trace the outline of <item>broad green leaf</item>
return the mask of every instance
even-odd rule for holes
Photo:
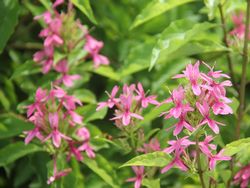
[[[14,31],[14,29],[18,22],[19,7],[19,3],[18,0],[4,0],[0,1],[0,31],[1,35],[0,40],[0,53],[2,52],[8,40]]]
[[[74,0],[70,1],[79,9],[82,11],[81,12],[85,14],[90,20],[91,21],[95,24],[97,24],[97,22],[95,18],[92,10],[90,4],[89,0]]]
[[[0,118],[0,139],[6,138],[18,135],[22,133],[24,131],[30,130],[34,127],[31,123],[27,122],[26,121],[15,116],[10,114],[5,114],[7,115],[1,115]]]
[[[106,77],[107,77],[116,81],[119,81],[120,79],[120,75],[116,73],[112,67],[108,66],[102,66],[92,71],[95,73]]]
[[[213,18],[214,18],[216,9],[218,9],[218,6],[221,0],[204,0],[204,2],[208,10],[208,16],[211,21]]]
[[[21,76],[25,76],[33,74],[35,74],[41,71],[41,68],[38,66],[37,66],[35,62],[31,60],[26,61],[25,63],[21,64],[17,67],[12,75],[11,79],[17,78],[17,77]]]
[[[158,152],[149,153],[138,156],[133,158],[121,166],[120,169],[121,167],[132,166],[148,166],[163,167],[167,165],[170,162],[171,158],[169,155],[164,152],[160,151],[156,151]]]
[[[248,149],[246,148],[250,147],[250,138],[245,138],[235,141],[232,142],[226,145],[224,149],[225,149],[224,151],[224,155],[231,156],[240,152],[244,151],[244,149]]]
[[[96,98],[94,94],[89,90],[85,89],[78,89],[80,90],[75,90],[73,93],[74,96],[83,102],[88,103],[95,104],[96,102]]]
[[[148,188],[160,188],[160,179],[146,179],[144,178],[142,182],[142,185],[146,186]]]
[[[42,148],[37,146],[38,145],[31,144],[25,145],[24,142],[15,142],[17,143],[13,143],[6,146],[0,150],[0,166],[4,166],[9,164],[22,157],[31,153],[37,152],[39,151],[43,151],[43,149]]]
[[[77,108],[77,112],[81,115],[83,115],[84,119],[83,117],[83,120],[86,124],[87,122],[99,119],[103,119],[105,116],[107,112],[107,108],[104,108],[98,111],[96,111],[97,105],[93,104],[88,104],[90,105],[85,105],[81,107]]]
[[[224,170],[220,172],[220,176],[222,177],[224,183],[226,184],[231,177],[232,172],[229,170]]]
[[[10,103],[4,92],[1,90],[0,91],[0,107],[2,105],[3,106],[5,110],[9,110],[10,106]]]
[[[131,30],[132,29],[148,21],[153,18],[162,14],[169,10],[170,10],[176,7],[184,4],[187,3],[195,1],[196,0],[154,0],[148,4],[136,18],[131,26]]]
[[[150,69],[154,68],[153,67],[157,62],[162,52],[166,57],[167,57],[171,55],[173,53],[192,40],[193,40],[197,38],[197,33],[201,34],[203,32],[207,30],[216,26],[215,24],[207,23],[209,22],[200,23],[196,24],[190,20],[186,19],[182,20],[178,20],[174,22],[171,23],[170,26],[165,29],[161,34],[155,46],[152,51],[152,53],[150,65]]]
[[[112,187],[114,188],[118,188],[120,187],[118,181],[117,183],[118,178],[115,172],[110,164],[110,162],[105,159],[105,158],[100,155],[97,155],[94,159],[90,159],[86,157],[83,162],[94,172],[98,175],[108,184]]]

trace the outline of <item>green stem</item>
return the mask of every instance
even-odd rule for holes
[[[203,171],[201,165],[200,153],[199,144],[198,146],[199,141],[197,137],[196,140],[196,150],[197,164],[198,170],[197,168],[199,176],[202,188],[206,188],[204,179],[203,175]]]
[[[248,60],[248,36],[249,32],[250,12],[250,0],[247,0],[247,8],[246,21],[245,34],[244,39],[243,56],[243,60],[241,78],[240,88],[239,95],[240,101],[238,112],[238,119],[236,129],[236,139],[238,140],[240,137],[240,129],[242,122],[244,114],[245,102],[245,95],[246,79],[246,75]]]
[[[224,15],[223,8],[221,4],[218,5],[218,6],[220,14],[221,21],[221,25],[223,32],[223,41],[226,47],[229,48],[230,46],[228,42],[228,33],[226,29],[226,24]],[[228,67],[230,75],[233,85],[236,90],[237,92],[238,90],[238,88],[234,77],[234,73],[232,60],[230,54],[231,53],[227,53],[226,58],[227,56]]]

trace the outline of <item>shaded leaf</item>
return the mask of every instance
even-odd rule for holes
[[[244,149],[248,149],[246,148],[250,147],[250,138],[245,138],[235,141],[232,142],[226,145],[224,149],[225,149],[224,151],[224,155],[231,156],[240,152],[244,151]]]
[[[9,164],[22,157],[31,153],[32,153],[44,150],[42,148],[37,146],[38,145],[31,144],[25,145],[24,142],[15,142],[17,143],[13,143],[6,146],[0,150],[0,166],[4,166]]]
[[[1,35],[0,40],[0,53],[2,52],[8,40],[14,31],[15,26],[17,25],[18,21],[19,5],[18,0],[2,0],[4,1],[0,1],[0,31]]]
[[[147,187],[148,188],[160,188],[160,179],[143,179],[142,184],[143,185]]]
[[[196,0],[167,0],[169,1],[163,0],[154,0],[148,4],[136,18],[131,26],[131,30],[132,29],[148,21],[153,18],[162,14],[169,10],[170,10],[176,7],[184,4],[187,3],[195,1]]]
[[[71,0],[71,1],[77,8],[81,10],[81,12],[85,14],[90,20],[91,21],[95,24],[97,24],[97,22],[95,18],[92,10],[90,4],[89,0]]]
[[[94,159],[84,158],[84,164],[85,164],[94,172],[98,175],[108,184],[112,187],[114,188],[118,188],[120,187],[118,181],[117,183],[118,178],[115,172],[112,167],[106,159],[100,155],[97,155]]]

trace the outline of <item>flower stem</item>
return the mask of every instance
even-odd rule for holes
[[[199,176],[202,188],[206,188],[203,175],[203,171],[201,165],[200,152],[199,145],[199,141],[197,137],[196,140],[196,152],[197,164],[198,170],[197,168]]]
[[[221,25],[223,32],[223,41],[226,47],[229,48],[230,46],[228,42],[228,34],[226,28],[226,24],[224,15],[223,8],[221,4],[218,5],[218,6],[220,14],[221,21]],[[231,79],[234,87],[236,90],[237,92],[238,90],[238,88],[234,77],[234,73],[232,60],[230,54],[231,53],[227,53],[226,58],[227,56],[228,67],[230,74]]]
[[[236,139],[239,139],[240,137],[240,129],[242,122],[244,114],[245,102],[245,93],[246,79],[246,75],[248,60],[248,36],[249,32],[250,12],[250,0],[247,0],[247,8],[246,21],[245,34],[244,39],[243,56],[243,60],[241,78],[240,89],[239,94],[240,102],[238,110],[238,119],[236,129]]]

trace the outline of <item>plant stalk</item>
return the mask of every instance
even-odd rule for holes
[[[200,154],[199,143],[198,145],[199,141],[197,137],[196,140],[196,152],[197,164],[198,170],[197,168],[199,176],[202,188],[206,188],[206,187],[203,175],[203,171],[201,165]]]
[[[248,60],[248,35],[249,31],[250,15],[250,0],[247,0],[247,6],[246,23],[244,40],[243,55],[243,62],[242,67],[241,78],[239,94],[240,102],[238,110],[238,119],[236,129],[236,139],[237,141],[240,137],[240,129],[242,122],[244,114],[245,104],[245,95],[246,79],[246,75]]]
[[[226,23],[224,14],[222,5],[220,3],[218,6],[220,14],[221,21],[221,25],[223,32],[223,41],[226,47],[229,48],[230,46],[228,40],[228,34],[226,28]],[[235,81],[233,65],[232,60],[230,54],[231,53],[227,53],[226,57],[227,59],[229,72],[233,85],[233,86],[236,90],[237,91],[238,91],[238,87],[236,81]]]

